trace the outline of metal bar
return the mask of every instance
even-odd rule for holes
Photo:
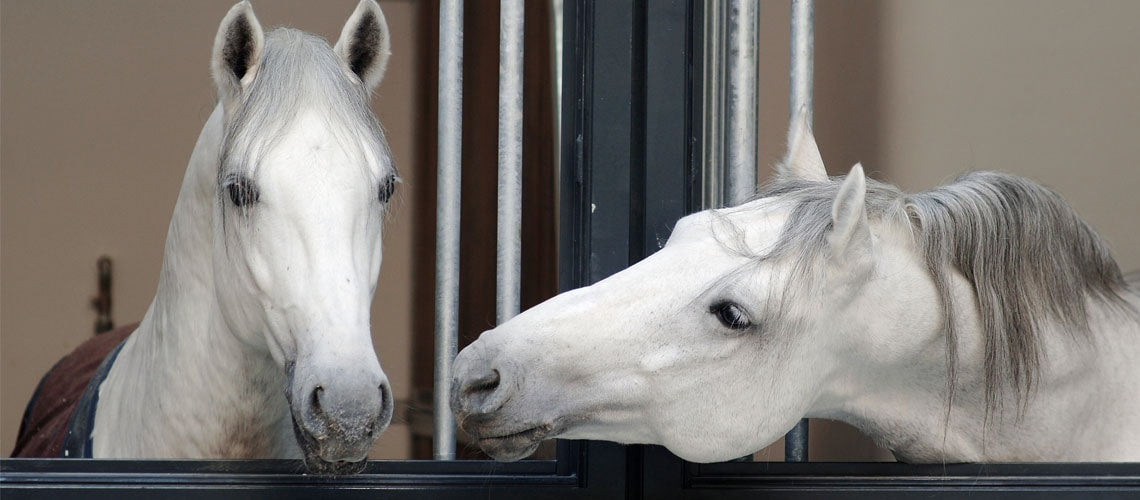
[[[438,106],[438,133],[436,280],[435,356],[433,403],[433,457],[438,460],[451,460],[455,458],[456,432],[454,415],[450,411],[449,400],[452,364],[457,352],[460,224],[460,198],[462,130],[462,59],[463,37],[463,0],[442,0],[440,6]]]
[[[501,323],[518,314],[520,308],[521,258],[522,123],[523,117],[523,52],[524,8],[522,0],[500,0],[499,98],[498,135],[498,187],[496,304],[497,322]]]
[[[789,116],[793,119],[801,109],[805,112],[808,123],[812,123],[813,103],[813,69],[814,35],[813,31],[814,15],[813,0],[792,0],[791,4],[790,55],[790,73]]]
[[[729,0],[727,8],[727,54],[726,69],[727,87],[725,95],[726,120],[724,132],[725,142],[725,171],[727,175],[726,201],[730,205],[740,204],[755,194],[757,174],[757,42],[759,3],[754,0]]]
[[[551,14],[550,18],[551,26],[551,61],[552,87],[554,99],[551,105],[554,120],[553,129],[554,136],[557,140],[553,141],[554,153],[554,171],[559,173],[562,159],[562,143],[561,139],[562,127],[562,105],[563,85],[562,81],[564,22],[564,0],[550,0]],[[559,183],[555,181],[555,197],[559,196]],[[557,200],[554,206],[558,206]]]
[[[793,119],[802,111],[808,123],[812,123],[813,107],[813,0],[792,0],[791,5],[789,118]],[[808,419],[801,419],[785,437],[785,462],[808,462]]]
[[[707,0],[703,7],[702,110],[702,178],[701,182],[702,194],[701,207],[705,209],[718,208],[724,204],[725,187],[724,158],[724,89],[725,83],[724,26],[726,19],[724,0]]]

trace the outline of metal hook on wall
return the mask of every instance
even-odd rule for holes
[[[101,256],[97,261],[97,272],[98,294],[91,299],[91,305],[96,309],[95,334],[97,335],[113,329],[114,325],[111,315],[112,298],[111,296],[112,274],[112,263],[110,257],[106,256]]]

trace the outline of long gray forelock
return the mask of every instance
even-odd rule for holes
[[[957,332],[955,319],[959,313],[950,291],[951,269],[961,272],[975,290],[985,347],[986,419],[995,411],[1001,413],[1004,390],[1013,389],[1021,416],[1039,376],[1042,354],[1039,337],[1047,322],[1056,321],[1076,339],[1087,340],[1090,335],[1086,298],[1098,298],[1124,311],[1127,307],[1121,295],[1127,286],[1106,245],[1059,195],[1026,179],[996,172],[979,172],[964,175],[951,184],[909,196],[894,187],[868,179],[866,199],[867,219],[909,224],[929,269],[944,308],[948,367],[948,410],[957,380]],[[827,235],[831,228],[831,208],[840,186],[840,177],[825,183],[779,178],[761,190],[756,198],[777,198],[792,208],[778,241],[762,260],[785,259],[791,263],[790,282],[803,284],[815,272],[828,247]],[[784,293],[789,299],[798,293],[790,290]]]
[[[391,169],[391,152],[382,129],[371,110],[368,92],[347,74],[341,62],[324,39],[295,29],[278,28],[266,35],[262,57],[256,75],[228,120],[220,154],[219,187],[224,175],[236,172],[251,174],[255,172],[266,152],[277,145],[301,112],[307,109],[316,109],[326,116],[329,130],[346,151],[369,150],[379,161],[386,161]],[[375,181],[362,165],[362,174]]]

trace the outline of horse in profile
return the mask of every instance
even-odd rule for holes
[[[67,369],[58,365],[41,383],[26,415],[14,456],[58,455],[105,458],[303,458],[311,473],[358,472],[377,437],[386,429],[393,412],[392,392],[371,343],[370,308],[381,263],[382,225],[397,178],[385,136],[370,107],[370,93],[382,79],[391,48],[384,14],[373,0],[362,0],[349,18],[335,47],[318,37],[288,28],[264,33],[248,1],[237,4],[225,16],[215,37],[211,65],[219,102],[208,119],[193,150],[169,228],[157,292],[142,321],[122,343],[91,340],[110,355],[87,365],[94,376],[90,383],[52,374]],[[86,387],[83,399],[62,399],[58,384]]]
[[[771,444],[803,417],[835,419],[854,425],[906,462],[1032,461],[1140,461],[1140,275],[1123,276],[1103,241],[1057,194],[1026,179],[999,173],[973,173],[933,190],[909,195],[890,185],[866,179],[858,164],[843,178],[829,178],[810,130],[801,118],[791,129],[789,153],[777,168],[776,179],[748,203],[687,216],[677,223],[667,244],[655,254],[591,286],[563,293],[482,334],[455,359],[451,401],[460,425],[483,450],[498,460],[517,460],[533,452],[541,440],[555,437],[663,445],[684,459],[699,462],[721,461],[749,454]]]

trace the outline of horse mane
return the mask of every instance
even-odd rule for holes
[[[1106,244],[1057,193],[1027,179],[998,172],[972,172],[958,178],[955,182],[924,192],[909,195],[888,184],[867,180],[866,207],[869,220],[891,220],[910,225],[944,307],[948,369],[948,401],[951,405],[956,383],[957,341],[956,317],[961,306],[952,300],[949,277],[955,269],[969,282],[975,295],[985,346],[984,364],[986,415],[1001,410],[1005,388],[1014,390],[1020,416],[1039,376],[1042,354],[1040,336],[1050,320],[1058,323],[1076,339],[1091,337],[1086,299],[1092,297],[1125,308],[1122,294],[1128,287]],[[791,204],[791,213],[779,239],[764,259],[788,256],[798,261],[794,266],[803,269],[822,257],[831,223],[831,207],[842,179],[820,182],[778,178],[760,191],[757,198],[774,198]]]

